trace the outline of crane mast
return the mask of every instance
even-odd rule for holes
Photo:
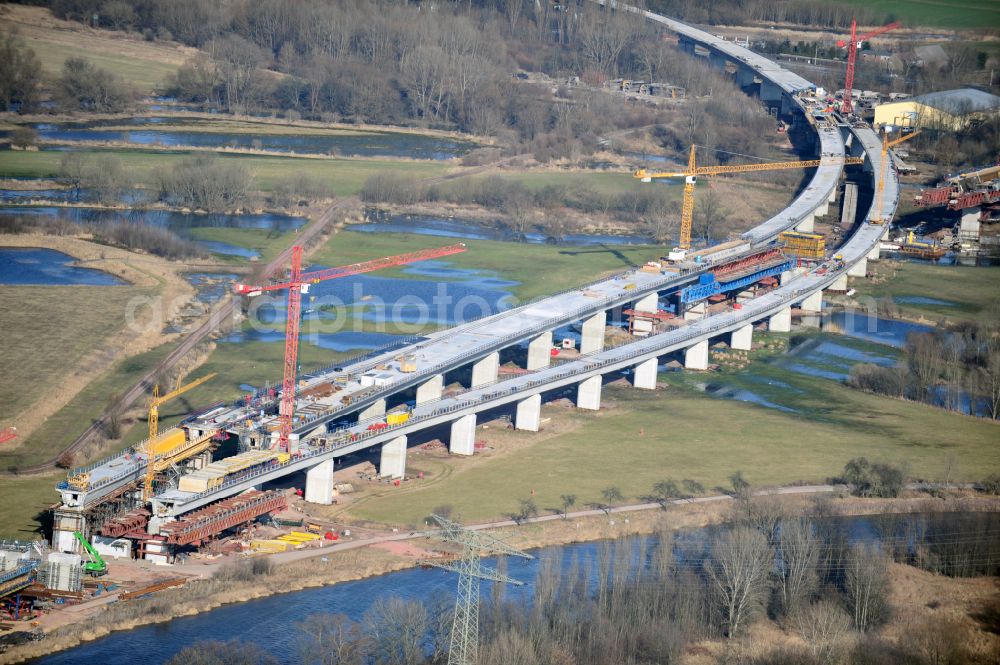
[[[634,177],[644,182],[650,182],[654,179],[676,178],[683,177],[685,181],[683,195],[679,247],[683,249],[689,249],[691,244],[694,204],[694,193],[697,177],[701,175],[711,175],[754,172],[800,168],[814,168],[822,165],[822,159],[796,161],[774,162],[718,166],[696,166],[696,146],[691,145],[687,170],[682,172],[651,172],[641,169],[634,173]],[[843,164],[859,164],[864,162],[864,157],[844,157]]]
[[[254,296],[266,291],[288,289],[288,294],[283,377],[281,396],[279,404],[279,422],[277,448],[288,453],[294,421],[295,398],[298,361],[299,339],[302,294],[308,292],[309,285],[323,281],[356,275],[376,270],[464,252],[467,248],[464,243],[428,249],[307,273],[302,273],[302,246],[292,247],[290,276],[287,282],[258,285],[235,285],[236,294]]]
[[[842,47],[846,46],[848,50],[848,55],[845,81],[844,98],[841,105],[841,111],[844,115],[853,113],[853,99],[852,95],[857,53],[864,41],[894,29],[900,26],[901,22],[894,22],[859,37],[857,33],[857,25],[856,20],[852,18],[850,42],[839,41],[838,45]]]

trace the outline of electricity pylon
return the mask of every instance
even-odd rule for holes
[[[480,557],[486,555],[509,555],[530,559],[534,557],[513,547],[490,535],[464,528],[462,525],[435,514],[432,518],[441,526],[441,531],[433,536],[443,540],[461,545],[463,549],[459,559],[448,563],[425,561],[428,565],[459,573],[459,579],[455,610],[450,641],[448,665],[475,665],[478,660],[480,579],[520,586],[524,584],[493,569],[481,565]]]

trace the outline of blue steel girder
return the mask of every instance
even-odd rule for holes
[[[789,260],[783,263],[768,267],[735,280],[722,282],[714,281],[708,284],[697,284],[684,288],[680,293],[680,301],[685,304],[700,301],[716,294],[744,288],[764,278],[780,274],[794,267],[795,261]]]

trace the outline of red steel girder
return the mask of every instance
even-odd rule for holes
[[[992,190],[985,191],[973,192],[958,195],[953,199],[949,201],[948,209],[952,210],[961,210],[967,208],[975,207],[1000,201],[1000,191]]]
[[[148,522],[151,513],[145,509],[135,510],[116,517],[102,525],[97,531],[102,535],[108,537],[120,537],[130,532],[138,531],[144,528]]]
[[[728,276],[744,271],[750,268],[756,268],[762,264],[777,259],[785,259],[780,250],[772,249],[737,260],[719,267],[713,270],[716,281],[721,282],[727,281]]]
[[[951,187],[941,187],[937,188],[921,190],[920,194],[914,198],[915,202],[918,206],[931,206],[942,205],[948,203],[952,196],[955,190]]]
[[[194,519],[187,518],[176,522],[169,523],[161,527],[161,534],[166,537],[166,542],[175,545],[187,545],[203,541],[226,530],[251,521],[261,515],[282,510],[288,506],[285,496],[274,492],[254,492],[221,501],[195,514],[202,517]]]

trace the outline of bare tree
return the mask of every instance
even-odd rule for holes
[[[425,637],[430,624],[427,609],[419,602],[393,598],[387,599],[379,598],[366,613],[365,623],[375,646],[376,660],[387,665],[416,665],[424,661]]]
[[[575,494],[564,494],[560,496],[562,503],[562,508],[563,518],[567,520],[569,509],[575,505],[577,498]]]
[[[810,595],[816,590],[819,581],[817,569],[821,544],[816,534],[812,523],[800,518],[781,521],[779,533],[779,554],[777,571],[782,609],[786,614],[793,615],[806,604]]]
[[[677,485],[673,480],[668,479],[659,481],[653,486],[653,499],[665,509],[668,502],[674,499],[681,498],[682,494]]]
[[[591,6],[579,16],[578,38],[581,50],[585,58],[591,61],[600,71],[609,76],[617,74],[618,60],[624,49],[637,35],[639,27],[635,18],[627,12]]]
[[[310,665],[362,665],[366,643],[364,636],[358,623],[353,621],[343,614],[321,613],[311,615],[295,626],[301,633],[298,645],[299,662]]]
[[[844,581],[847,596],[848,606],[852,614],[855,627],[861,632],[865,632],[885,621],[888,616],[888,559],[875,544],[865,544],[852,547],[846,559]]]
[[[614,505],[624,499],[623,495],[617,486],[611,486],[602,490],[602,497],[604,501],[602,508],[605,512],[609,514],[611,510],[616,506]]]
[[[768,590],[768,577],[774,561],[773,553],[765,537],[759,532],[748,527],[736,527],[713,541],[711,558],[706,564],[706,572],[715,596],[719,613],[725,634],[731,637],[737,635],[763,606]]]
[[[829,663],[836,662],[836,652],[845,646],[845,642],[851,631],[851,619],[837,603],[831,600],[825,600],[808,606],[796,615],[795,625],[810,651],[818,662]]]

